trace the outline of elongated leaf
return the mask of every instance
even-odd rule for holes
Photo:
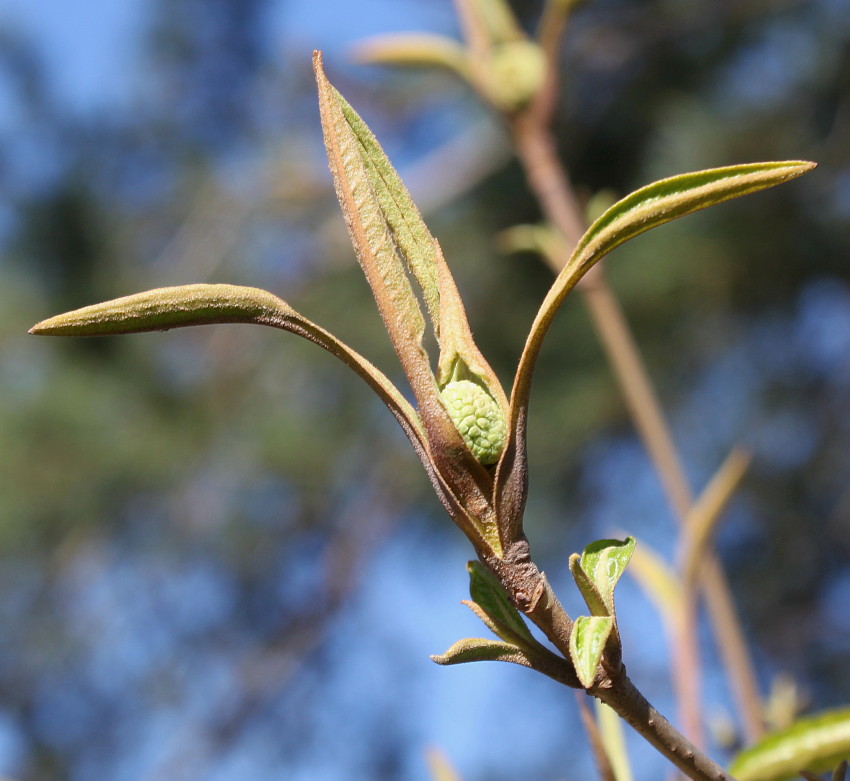
[[[435,470],[456,497],[463,497],[464,529],[470,534],[466,521],[472,521],[474,544],[486,546],[499,556],[502,551],[492,505],[492,477],[470,452],[442,402],[439,388],[422,343],[425,321],[407,273],[409,269],[422,290],[436,329],[441,322],[440,300],[449,274],[437,244],[426,228],[395,170],[362,120],[325,77],[319,52],[313,54],[325,143],[338,197],[358,258],[414,394],[429,443],[429,453]],[[469,364],[487,364],[478,355]]]
[[[285,302],[267,291],[255,288],[220,284],[197,284],[157,289],[82,308],[44,320],[29,331],[37,335],[90,336],[134,333],[216,323],[248,323],[275,327],[298,335],[321,346],[356,372],[375,392],[393,414],[410,440],[446,510],[468,534],[475,534],[478,522],[470,516],[452,489],[435,469],[429,454],[429,444],[417,413],[389,379],[365,358],[328,332],[301,315]]]
[[[429,658],[436,663],[442,665],[452,665],[480,661],[504,661],[531,667],[530,663],[519,647],[509,643],[481,638],[466,638],[454,643],[443,655],[433,655]]]
[[[470,578],[470,595],[473,601],[492,621],[487,624],[501,639],[520,645],[530,644],[539,645],[531,633],[517,610],[510,601],[498,580],[479,561],[471,561],[466,565]]]
[[[420,406],[437,394],[426,353],[422,345],[425,323],[418,301],[407,276],[405,264],[399,253],[380,200],[374,189],[368,162],[363,159],[361,142],[352,128],[341,97],[324,76],[320,54],[316,53],[314,58],[324,139],[338,197],[358,259],[371,288],[385,325]]]
[[[221,284],[195,284],[156,289],[85,307],[47,319],[33,326],[29,333],[40,335],[94,336],[164,330],[186,326],[221,323],[249,323],[275,325],[298,316],[286,303],[267,291],[255,288]]]
[[[553,284],[543,302],[532,326],[517,370],[511,397],[510,429],[508,443],[501,460],[507,463],[525,460],[525,433],[527,410],[533,371],[545,334],[564,299],[587,271],[603,256],[624,242],[652,228],[715,204],[788,181],[813,169],[814,163],[803,161],[786,161],[738,165],[685,174],[658,181],[636,191],[619,201],[594,222],[579,242],[570,259]],[[519,489],[514,485],[519,475],[500,467],[497,476],[497,508],[510,507],[513,514],[519,516],[522,508],[515,507]]]
[[[459,359],[464,363],[464,371],[475,376],[501,406],[505,417],[508,413],[508,402],[500,383],[475,344],[462,302],[453,278],[439,246],[425,224],[407,189],[377,140],[363,120],[343,97],[331,85],[326,85],[359,147],[363,168],[368,178],[375,202],[368,208],[377,208],[398,251],[395,260],[389,255],[381,269],[391,268],[393,276],[407,267],[421,290],[440,349],[440,356],[437,381],[441,388],[446,384]]]
[[[730,772],[740,781],[783,781],[793,779],[802,769],[813,773],[822,773],[833,769],[843,760],[850,757],[850,709],[842,709],[822,713],[799,720],[788,729],[770,735],[755,745],[738,754],[730,766]]]
[[[580,616],[575,620],[570,638],[570,654],[579,680],[585,688],[589,688],[593,685],[600,662],[608,639],[614,626],[613,619],[609,617],[595,616]]]

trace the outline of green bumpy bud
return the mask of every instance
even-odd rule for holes
[[[532,41],[520,40],[497,45],[490,52],[485,77],[484,92],[491,102],[502,110],[515,111],[527,104],[538,92],[543,85],[546,74],[546,59],[540,46]]]
[[[497,462],[505,446],[507,435],[506,421],[498,404],[483,387],[470,380],[455,380],[446,384],[441,393],[442,400],[453,422],[470,451],[481,464],[490,465]]]

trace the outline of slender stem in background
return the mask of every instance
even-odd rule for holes
[[[575,694],[581,720],[587,736],[592,751],[599,775],[600,781],[619,781],[614,771],[612,763],[605,746],[600,728],[588,704],[588,700],[581,691],[576,691]]]
[[[657,472],[674,515],[683,524],[693,503],[693,495],[651,381],[618,302],[606,283],[598,263],[579,285],[631,415]],[[511,126],[516,149],[531,188],[537,197],[546,217],[562,234],[568,247],[574,247],[586,228],[583,214],[568,176],[559,159],[550,124],[557,94],[557,43],[565,24],[550,19],[540,37],[549,63],[547,82],[532,105],[512,118]],[[724,573],[715,554],[708,550],[702,567],[701,582],[715,636],[730,682],[746,738],[752,742],[763,733],[760,699],[753,666]],[[698,740],[701,721],[697,682],[699,666],[696,632],[695,599],[685,603],[681,635],[672,648],[681,716],[687,730]],[[553,264],[553,272],[561,270]]]

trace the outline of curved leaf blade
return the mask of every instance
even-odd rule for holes
[[[465,638],[456,642],[443,654],[429,657],[436,663],[445,666],[480,661],[507,661],[531,668],[529,661],[518,647],[510,643],[482,638]]]
[[[580,560],[580,566],[592,581],[603,600],[608,610],[608,615],[614,616],[614,600],[613,596],[615,587],[630,561],[636,545],[635,537],[628,537],[624,540],[604,539],[592,542],[585,547]]]
[[[470,595],[473,602],[491,619],[493,632],[504,640],[519,645],[539,645],[529,630],[516,608],[510,601],[506,592],[496,578],[479,561],[471,561],[466,565],[470,578]]]
[[[138,333],[198,325],[222,323],[251,323],[271,325],[297,315],[285,302],[265,290],[224,284],[194,284],[172,287],[160,288],[88,306],[49,318],[31,327],[30,333],[38,335],[89,336]]]
[[[580,616],[575,620],[570,638],[570,656],[580,683],[587,689],[591,688],[595,680],[597,671],[608,639],[614,627],[614,622],[611,617],[595,616]]]
[[[816,774],[831,770],[843,760],[850,757],[850,707],[821,713],[801,719],[787,729],[772,734],[753,746],[738,754],[730,766],[730,772],[740,781],[784,781],[795,778],[802,769]]]
[[[605,255],[626,241],[650,229],[718,203],[786,182],[813,169],[817,164],[806,161],[783,161],[736,165],[683,174],[654,182],[630,194],[605,211],[590,227],[579,242],[569,260],[548,292],[532,324],[517,370],[511,395],[509,439],[498,470],[496,495],[498,508],[504,506],[511,509],[513,524],[518,524],[522,508],[515,497],[523,495],[521,486],[517,484],[523,477],[514,470],[501,467],[525,460],[525,429],[533,370],[544,338],[557,311],[565,298],[589,269]]]

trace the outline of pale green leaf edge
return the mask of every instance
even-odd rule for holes
[[[472,601],[479,606],[502,631],[490,628],[503,639],[536,645],[538,644],[516,608],[510,601],[504,589],[493,574],[479,562],[474,560],[467,563],[467,569],[470,579],[469,590]],[[509,636],[504,638],[503,632]]]
[[[586,689],[591,688],[595,680],[597,669],[601,660],[608,639],[614,626],[614,620],[610,617],[596,616],[580,616],[575,620],[570,637],[570,654],[578,679]]]
[[[610,615],[614,615],[613,600],[613,593],[634,552],[636,541],[634,537],[629,536],[625,540],[605,539],[596,540],[588,544],[581,555],[580,566],[592,581],[608,608]],[[611,573],[610,568],[613,563],[615,571]]]
[[[465,530],[476,531],[477,525],[431,463],[428,441],[417,412],[385,375],[367,359],[325,330],[301,315],[280,298],[262,289],[224,284],[194,284],[156,289],[85,307],[44,320],[34,326],[29,332],[38,335],[69,336],[97,336],[138,333],[201,325],[228,323],[247,323],[274,327],[300,336],[318,345],[339,359],[361,377],[378,396],[397,420],[413,446],[444,506]]]
[[[518,647],[510,643],[482,638],[465,638],[455,643],[441,655],[431,655],[431,660],[438,664],[445,666],[480,661],[503,661],[531,667],[529,661]]]
[[[575,553],[570,556],[569,563],[569,569],[580,592],[591,614],[595,616],[609,616],[610,612],[606,601],[593,580],[581,565],[581,556]]]
[[[524,454],[526,417],[533,371],[543,340],[555,314],[565,298],[586,272],[603,256],[624,242],[652,228],[715,204],[788,181],[813,169],[817,164],[807,161],[782,161],[736,165],[683,174],[657,181],[635,191],[615,204],[593,223],[581,239],[547,294],[534,320],[519,362],[511,394],[509,439],[497,471],[497,503],[510,503],[517,489],[510,484],[516,477],[513,469],[502,468]]]
[[[737,755],[730,765],[729,770],[739,781],[783,781],[794,778],[801,769],[817,773],[832,770],[841,760],[850,757],[850,707],[821,713],[800,719],[787,729],[772,734]]]

